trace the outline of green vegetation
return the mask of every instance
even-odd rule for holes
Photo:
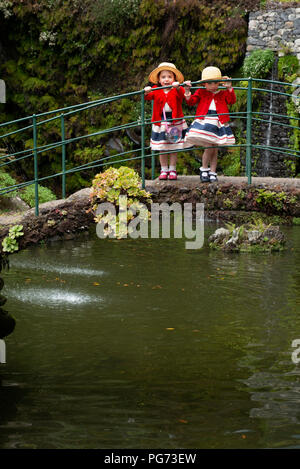
[[[214,234],[209,237],[209,247],[212,249],[233,252],[237,252],[268,253],[280,251],[284,250],[285,241],[285,237],[278,226],[266,225],[262,219],[258,219],[252,223],[248,223],[238,226],[233,223],[225,224],[226,228],[217,229]]]
[[[293,220],[292,219],[294,225],[300,225],[300,217],[294,217]]]
[[[245,3],[251,7],[260,3],[255,0],[244,1],[240,9],[234,0],[224,1],[177,0],[176,3],[163,0],[41,0],[37,2],[33,0],[0,1],[0,41],[5,54],[0,57],[0,75],[5,81],[9,91],[7,105],[0,105],[0,121],[5,122],[24,116],[55,109],[142,88],[146,85],[149,72],[161,61],[172,61],[183,71],[186,78],[195,81],[200,78],[202,69],[208,64],[213,64],[221,68],[223,74],[229,74],[241,61],[244,55],[247,33]],[[84,135],[137,119],[140,107],[139,99],[132,98],[96,108],[91,112],[74,114],[66,120],[66,138]],[[67,168],[101,158],[109,151],[108,142],[112,135],[108,134],[68,145]],[[39,160],[39,173],[41,177],[61,171],[61,149],[57,148],[44,153]],[[61,140],[59,120],[38,128],[38,145]],[[17,134],[7,137],[5,144],[16,152],[32,147],[32,131],[21,134]],[[80,173],[73,173],[67,177],[67,193],[88,185],[93,173],[87,170]],[[33,163],[31,158],[18,162],[18,172],[10,174],[16,178],[22,171],[28,180],[33,178]],[[135,146],[123,130],[120,134],[125,151],[129,151]],[[151,115],[151,103],[146,103],[146,117]],[[50,186],[53,191],[58,192],[57,182],[53,181]],[[16,126],[11,126],[6,131],[16,130]],[[148,159],[146,171],[151,166]],[[138,163],[131,165],[137,169]]]
[[[265,77],[272,67],[274,56],[273,51],[254,51],[241,65],[244,57],[247,37],[247,13],[262,5],[260,0],[214,0],[176,0],[176,2],[163,0],[53,0],[0,0],[0,42],[2,46],[0,54],[0,75],[5,81],[9,91],[7,105],[0,105],[0,120],[6,122],[24,116],[86,102],[91,100],[141,89],[146,85],[149,72],[161,61],[172,61],[183,71],[185,78],[194,81],[200,79],[202,69],[209,64],[217,65],[224,74],[232,75],[238,68],[247,76]],[[139,97],[133,97],[69,116],[65,121],[67,139],[96,132],[139,119],[140,107]],[[67,148],[67,169],[118,153],[110,148],[111,133],[94,137],[69,144]],[[243,172],[242,164],[244,148],[227,149],[219,160],[219,168],[224,174],[236,176]],[[61,148],[42,153],[39,159],[39,177],[61,172]],[[38,145],[59,141],[61,137],[60,121],[56,120],[38,128]],[[33,138],[31,129],[24,133],[7,136],[4,145],[16,152],[32,148]],[[67,194],[88,186],[95,173],[91,170],[67,174]],[[34,178],[32,157],[11,165],[11,177],[17,179],[23,173],[27,181]],[[178,169],[181,173],[192,174],[199,169],[192,152],[184,152],[178,156]],[[246,91],[236,89],[237,103],[230,108],[232,112],[246,111]],[[123,129],[118,134],[129,157],[137,155],[130,152],[137,147]],[[245,121],[233,118],[236,141],[244,144]],[[294,66],[289,59],[282,62],[282,73],[294,72]],[[299,149],[299,133],[297,129],[291,135],[291,148]],[[48,183],[51,190],[57,194],[61,191],[57,177]],[[151,176],[150,159],[146,159],[146,178]],[[128,165],[136,170],[140,168],[140,161],[131,161]],[[151,103],[145,103],[146,118],[151,116]],[[14,125],[7,128],[7,133],[18,128]],[[150,127],[146,128],[146,139],[149,140]],[[106,160],[109,165],[117,159]]]
[[[34,185],[30,185],[20,193],[20,197],[31,207],[35,207],[35,187]],[[45,187],[38,185],[39,203],[39,204],[51,201],[56,199],[56,197],[54,193],[49,189]]]
[[[150,216],[148,210],[143,212],[144,204],[148,204],[152,201],[149,193],[140,188],[141,184],[141,180],[139,176],[133,169],[126,167],[115,168],[111,167],[104,172],[96,175],[93,181],[92,186],[91,198],[92,204],[92,210],[95,214],[95,221],[108,226],[105,229],[106,234],[115,237],[120,238],[124,237],[124,229],[127,230],[127,224],[133,220],[138,211],[140,220],[145,216],[147,221]],[[98,205],[104,202],[110,202],[116,209],[114,214],[106,211],[102,213],[97,213]],[[126,223],[124,223],[124,215],[121,219],[120,212],[121,208],[124,213],[126,209]]]
[[[273,63],[274,65],[274,60],[275,56],[273,51],[268,49],[262,50],[254,50],[244,61],[243,67],[244,77],[261,78],[265,78],[272,69]]]
[[[299,62],[296,56],[292,55],[286,55],[284,56],[279,58],[278,63],[278,78],[283,81],[287,81],[292,82],[296,79],[298,71],[299,71]]]
[[[17,184],[16,180],[12,177],[6,172],[2,170],[0,170],[0,187],[1,189],[12,186],[16,184]],[[16,196],[17,192],[16,191],[12,191],[10,192],[9,192],[0,196],[0,198],[3,197],[12,197]]]
[[[16,251],[18,251],[19,247],[16,239],[24,235],[23,229],[23,225],[15,225],[9,229],[9,234],[3,239],[2,244],[3,252],[12,253]]]
[[[296,204],[297,200],[295,196],[291,196],[283,192],[277,192],[264,189],[257,189],[258,194],[255,199],[258,206],[263,207],[267,210],[270,209],[280,212],[289,205]]]

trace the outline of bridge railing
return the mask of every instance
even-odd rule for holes
[[[39,215],[39,183],[54,178],[61,178],[61,188],[62,198],[66,197],[66,177],[72,173],[101,168],[108,165],[124,163],[129,161],[140,160],[141,164],[141,170],[142,186],[145,187],[145,159],[151,159],[151,170],[152,178],[155,178],[155,170],[156,152],[152,151],[146,140],[146,129],[151,126],[151,117],[146,112],[144,94],[144,90],[132,92],[100,99],[29,116],[12,121],[0,124],[0,148],[6,145],[6,141],[13,135],[21,141],[31,142],[28,148],[0,156],[0,168],[10,169],[11,165],[31,158],[33,178],[7,187],[0,188],[0,196],[31,185],[35,187],[35,214]],[[300,152],[287,147],[278,147],[253,143],[252,130],[254,122],[276,125],[299,131],[299,117],[282,114],[253,111],[253,96],[255,92],[260,92],[278,94],[290,99],[294,96],[292,92],[287,93],[271,89],[276,84],[284,86],[289,90],[293,90],[293,84],[268,80],[249,78],[234,78],[230,81],[248,85],[246,86],[233,86],[237,90],[243,90],[247,96],[247,102],[245,111],[239,112],[230,112],[231,119],[245,120],[245,143],[238,143],[230,146],[244,148],[246,155],[245,173],[250,185],[252,178],[252,155],[253,149],[264,150],[281,153],[288,157],[300,157]],[[89,112],[102,106],[125,98],[136,99],[140,100],[140,112],[139,119],[125,124],[117,124],[107,129],[99,129],[87,134],[66,139],[66,119],[83,112]],[[67,168],[67,149],[72,145],[84,139],[91,139],[111,133],[124,131],[136,127],[140,127],[140,147],[106,156],[102,156],[86,163]],[[61,170],[41,177],[39,170],[40,157],[58,148],[61,153]],[[60,140],[42,145],[38,145],[38,133],[41,126],[56,125],[56,132],[59,127]],[[194,147],[190,149],[177,150],[177,153],[198,150],[204,147]],[[259,88],[255,86],[260,83],[267,83],[271,88]],[[204,85],[197,81],[192,83],[193,90]],[[289,125],[275,119],[283,118],[288,119]],[[184,115],[185,119],[193,119],[195,115]]]

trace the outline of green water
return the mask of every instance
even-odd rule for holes
[[[0,448],[174,448],[300,448],[300,365],[292,362],[292,341],[300,338],[300,227],[285,228],[289,240],[287,252],[269,255],[227,254],[209,251],[206,241],[203,250],[186,250],[184,239],[99,240],[92,230],[90,237],[31,248],[11,256],[10,271],[4,273],[5,286],[3,291],[8,300],[5,308],[17,318],[17,325],[13,334],[6,338],[7,364],[0,366]],[[215,227],[208,225],[205,231],[205,239]]]

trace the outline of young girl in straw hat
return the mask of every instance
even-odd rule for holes
[[[184,139],[187,128],[187,124],[183,118],[182,103],[185,93],[185,89],[180,84],[184,79],[182,73],[171,63],[163,62],[149,74],[149,81],[155,85],[152,88],[148,86],[144,88],[145,94],[145,100],[153,100],[152,129],[150,145],[153,150],[160,151],[170,151],[185,148],[191,145],[185,143]],[[168,165],[168,154],[161,153],[159,157],[160,159],[161,168],[159,180],[176,180],[177,176],[176,167],[177,157],[176,153],[169,153],[170,159],[170,165]],[[168,135],[168,129],[176,133],[172,140]],[[170,88],[160,88],[168,86]]]
[[[231,80],[226,76],[222,77],[220,70],[216,67],[206,67],[202,72],[201,82],[204,83],[205,89],[198,89],[192,96],[189,89],[186,90],[185,97],[188,105],[193,106],[197,104],[196,117],[188,131],[185,139],[188,144],[201,146],[205,147],[202,157],[202,166],[200,169],[200,178],[202,182],[213,182],[217,181],[217,175],[216,170],[217,166],[218,146],[231,145],[235,144],[235,139],[229,124],[228,105],[236,103],[236,96],[230,80],[222,83],[226,89],[222,91],[218,89],[220,81],[213,81],[222,79]]]

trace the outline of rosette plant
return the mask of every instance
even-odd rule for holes
[[[119,238],[126,237],[127,227],[130,234],[130,227],[132,220],[146,221],[150,219],[150,213],[146,208],[152,203],[151,194],[141,188],[141,179],[134,169],[123,166],[119,168],[110,167],[105,172],[97,174],[92,183],[92,187],[90,196],[92,205],[91,209],[95,215],[95,222],[106,224],[105,232],[107,236]],[[116,210],[98,213],[98,207],[104,203],[110,203]]]

